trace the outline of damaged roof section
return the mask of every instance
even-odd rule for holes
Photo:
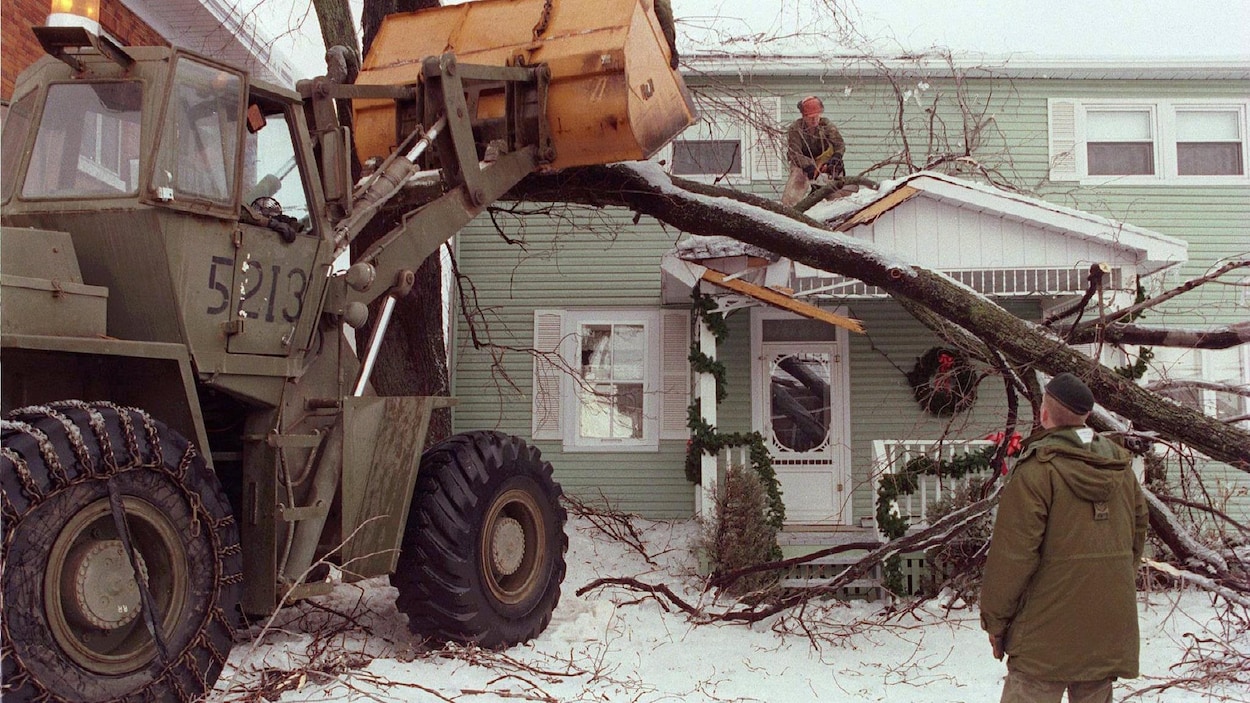
[[[1111,288],[1135,289],[1136,278],[1150,276],[1187,260],[1187,244],[1184,240],[1036,198],[934,172],[921,172],[883,185],[879,191],[864,189],[848,197],[820,203],[808,210],[807,215],[835,226],[836,230],[879,251],[929,269],[940,271],[984,294],[1012,296],[1060,296],[1083,292],[1090,265],[1105,263],[1110,270],[1108,282]],[[722,237],[693,237],[679,244],[665,259],[665,302],[676,302],[676,292],[684,284],[683,299],[697,280],[673,274],[678,261],[688,262],[796,297],[877,297],[884,293],[855,280],[778,258],[765,251]]]

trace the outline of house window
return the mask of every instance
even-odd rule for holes
[[[742,175],[742,145],[740,140],[681,139],[674,142],[672,158],[672,174],[677,175]]]
[[[1199,350],[1194,353],[1193,369],[1174,370],[1177,381],[1174,385],[1165,385],[1159,393],[1181,404],[1222,421],[1247,423],[1250,412],[1250,399],[1234,390],[1250,387],[1250,349],[1234,349],[1230,350]]]
[[[748,144],[747,135],[749,127],[740,116],[731,114],[723,110],[707,109],[701,111],[700,121],[686,129],[671,145],[669,170],[672,174],[700,180],[716,182],[739,183],[749,181],[751,174],[745,156]]]
[[[1076,180],[1091,184],[1150,184],[1169,182],[1192,184],[1244,184],[1249,180],[1245,165],[1250,158],[1248,141],[1250,101],[1142,100],[1083,101],[1072,99],[1049,100],[1050,179],[1054,181]]]
[[[574,420],[576,444],[599,443],[638,442],[646,439],[645,394],[649,373],[647,359],[649,320],[623,322],[583,322],[578,324],[575,334],[580,347],[580,375],[573,387],[577,401]]]
[[[564,451],[657,451],[661,439],[687,439],[686,409],[690,402],[689,335],[690,316],[687,310],[634,309],[630,310],[535,310],[532,439],[562,440]]]
[[[1086,129],[1088,174],[1093,175],[1150,175],[1155,173],[1153,116],[1149,109],[1136,110],[1089,110],[1086,114]]]
[[[1178,110],[1176,114],[1176,140],[1178,174],[1184,176],[1236,176],[1245,174],[1243,156],[1244,146],[1241,130],[1243,121],[1237,110]]]

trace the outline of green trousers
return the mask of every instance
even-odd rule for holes
[[[1112,703],[1112,679],[1084,682],[1055,682],[1038,680],[1016,672],[1009,671],[1004,686],[1000,703],[1060,703],[1066,690],[1069,703]]]

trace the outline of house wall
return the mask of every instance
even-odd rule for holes
[[[1189,261],[1152,281],[1151,292],[1158,292],[1208,272],[1231,259],[1244,259],[1250,242],[1250,178],[1173,180],[1146,184],[1049,180],[1051,160],[1048,101],[1059,98],[1093,101],[1224,101],[1244,104],[1250,95],[1250,80],[1085,80],[1046,78],[964,79],[959,85],[948,79],[899,75],[900,89],[908,94],[901,121],[907,126],[906,140],[894,129],[900,118],[895,94],[885,82],[861,77],[843,77],[831,72],[809,78],[760,77],[745,87],[741,72],[721,77],[703,72],[690,78],[695,93],[745,92],[782,105],[777,125],[782,128],[798,115],[794,103],[803,95],[815,93],[823,98],[826,116],[837,124],[847,143],[846,172],[884,181],[915,169],[887,164],[909,147],[914,167],[938,156],[963,153],[963,112],[986,118],[974,164],[958,171],[962,177],[977,178],[981,166],[996,179],[1058,203],[1187,240]],[[1148,313],[1140,322],[1191,328],[1205,328],[1250,320],[1250,297],[1238,286],[1206,285]],[[1154,348],[1156,372],[1146,380],[1168,377],[1250,384],[1250,362],[1242,349],[1197,351]],[[1210,490],[1229,495],[1229,506],[1241,515],[1250,515],[1250,477],[1221,464],[1203,468]],[[766,197],[780,198],[781,181],[756,180],[738,186]],[[747,143],[773,139],[765,130],[756,130]],[[1202,394],[1208,408],[1216,405],[1212,393]],[[1242,413],[1250,411],[1250,402],[1239,400]],[[1231,280],[1249,281],[1243,272]]]
[[[532,355],[525,351],[533,347],[533,311],[540,308],[583,309],[633,307],[660,308],[660,256],[674,244],[677,234],[647,217],[634,224],[630,213],[558,206],[550,214],[532,215],[523,219],[499,212],[495,220],[513,244],[505,243],[486,214],[463,229],[457,239],[457,266],[469,276],[482,313],[473,323],[480,341],[513,347],[509,350],[474,349],[471,333],[463,315],[458,315],[452,363],[454,393],[461,403],[453,412],[455,430],[494,429],[529,438],[531,431]],[[560,441],[534,442],[555,467],[555,476],[566,492],[591,501],[606,497],[615,508],[658,517],[690,516],[695,491],[684,475],[684,440],[660,440],[658,451],[612,452],[564,452]]]
[[[1189,262],[1167,278],[1170,285],[1206,272],[1216,262],[1245,253],[1250,237],[1250,177],[1232,185],[1213,178],[1211,186],[1193,182],[1150,185],[1084,184],[1077,181],[1048,181],[1050,166],[1048,100],[1058,98],[1111,101],[1137,99],[1246,101],[1250,93],[1250,80],[1148,80],[966,79],[958,86],[950,80],[927,78],[904,82],[902,88],[910,92],[901,121],[907,126],[906,143],[894,128],[899,121],[896,100],[887,83],[858,77],[843,78],[832,73],[806,80],[770,77],[755,78],[753,93],[773,101],[779,94],[782,109],[778,124],[782,128],[798,115],[793,103],[802,95],[814,93],[822,97],[826,116],[838,126],[847,144],[845,163],[848,174],[863,174],[877,182],[904,175],[944,154],[963,154],[964,124],[960,101],[970,113],[987,118],[974,159],[998,180],[1056,202],[1189,241]],[[1214,286],[1202,289],[1157,314],[1176,324],[1227,324],[1245,319],[1250,312],[1246,302],[1226,287]],[[741,89],[739,73],[722,78],[702,73],[689,79],[694,92],[711,94]],[[768,180],[739,185],[767,197],[779,198],[783,182]],[[912,166],[880,165],[904,151],[910,148]],[[758,129],[747,144],[780,139]],[[978,174],[970,161],[958,174],[973,179]]]
[[[50,0],[4,0],[0,9],[4,21],[0,23],[0,41],[4,48],[4,60],[0,64],[0,99],[6,102],[12,98],[15,81],[20,72],[46,54],[29,28],[45,24],[51,5]],[[100,23],[103,30],[110,36],[125,45],[138,46],[165,46],[169,43],[149,26],[141,20],[119,0],[100,0]]]

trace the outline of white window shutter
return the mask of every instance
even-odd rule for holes
[[[688,358],[690,350],[690,312],[686,310],[662,312],[662,348],[660,408],[660,439],[685,439],[690,435],[687,426],[687,409],[690,403],[690,367]]]
[[[532,413],[532,426],[531,437],[535,440],[561,440],[561,382],[564,371],[552,356],[559,354],[563,338],[563,316],[561,310],[539,310],[534,313],[534,349]]]
[[[784,154],[783,127],[780,123],[780,97],[762,97],[757,99],[758,108],[755,112],[756,123],[751,131],[750,147],[752,171],[751,175],[753,180],[780,180],[787,177]]]
[[[1076,100],[1048,99],[1050,181],[1064,181],[1079,180],[1079,173],[1077,165],[1077,157]]]

